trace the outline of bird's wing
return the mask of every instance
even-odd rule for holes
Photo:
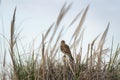
[[[69,46],[65,44],[64,48],[64,52],[67,53],[71,54],[71,52]]]

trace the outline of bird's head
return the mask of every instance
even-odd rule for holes
[[[62,39],[61,44],[65,44],[65,41],[63,40]]]

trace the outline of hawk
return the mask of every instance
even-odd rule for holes
[[[63,53],[68,56],[70,61],[74,61],[73,57],[72,57],[70,49],[68,45],[66,44],[64,40],[62,40],[61,43],[60,48]]]

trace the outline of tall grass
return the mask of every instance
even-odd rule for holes
[[[10,67],[10,73],[5,74],[1,77],[0,78],[2,80],[46,80],[119,80],[120,78],[120,59],[119,57],[120,53],[120,49],[119,44],[117,47],[115,52],[111,51],[110,57],[109,61],[107,62],[102,59],[105,54],[107,54],[109,50],[109,48],[104,49],[104,45],[107,34],[109,27],[109,22],[107,27],[101,36],[101,38],[98,45],[94,43],[100,38],[100,35],[98,35],[89,45],[88,43],[88,47],[86,55],[84,59],[81,58],[83,54],[82,48],[84,29],[82,32],[82,26],[84,23],[87,13],[87,12],[89,9],[89,5],[83,10],[79,13],[77,15],[71,22],[68,28],[75,22],[80,18],[78,18],[81,14],[81,17],[79,23],[74,32],[70,41],[70,48],[73,49],[72,56],[73,54],[75,62],[74,65],[71,65],[71,64],[66,56],[60,56],[60,57],[62,60],[61,61],[56,58],[57,56],[55,55],[60,54],[60,52],[59,47],[64,28],[61,28],[60,32],[58,34],[57,31],[61,26],[60,25],[62,20],[70,9],[70,7],[73,5],[71,4],[67,6],[66,3],[65,3],[62,8],[55,23],[54,23],[50,26],[46,32],[47,33],[42,34],[42,40],[38,51],[36,52],[38,53],[43,56],[36,55],[38,56],[36,57],[35,58],[36,53],[35,54],[36,50],[32,49],[31,53],[28,59],[24,59],[22,58],[18,47],[19,47],[17,43],[18,39],[18,34],[15,34],[15,22],[16,8],[15,8],[12,21],[11,22],[10,39],[9,43],[10,49],[9,47],[9,52],[12,62],[12,67]],[[5,63],[5,58],[4,59],[3,66],[6,66],[7,63]],[[77,52],[76,53],[76,48],[77,48],[80,47],[79,51]],[[55,38],[55,35],[57,35],[57,38]],[[48,44],[46,44],[46,41],[48,41]],[[53,34],[49,34],[52,32],[53,32]],[[49,47],[52,45],[53,45],[53,47]],[[114,48],[112,46],[112,48],[111,50]],[[50,39],[47,38],[50,37]],[[53,44],[50,43],[54,42],[53,43]],[[34,47],[34,45],[31,46]]]

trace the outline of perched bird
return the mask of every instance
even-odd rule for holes
[[[71,54],[70,48],[69,47],[65,42],[63,39],[61,42],[60,48],[63,53],[69,57],[69,60],[73,62],[74,60]]]

